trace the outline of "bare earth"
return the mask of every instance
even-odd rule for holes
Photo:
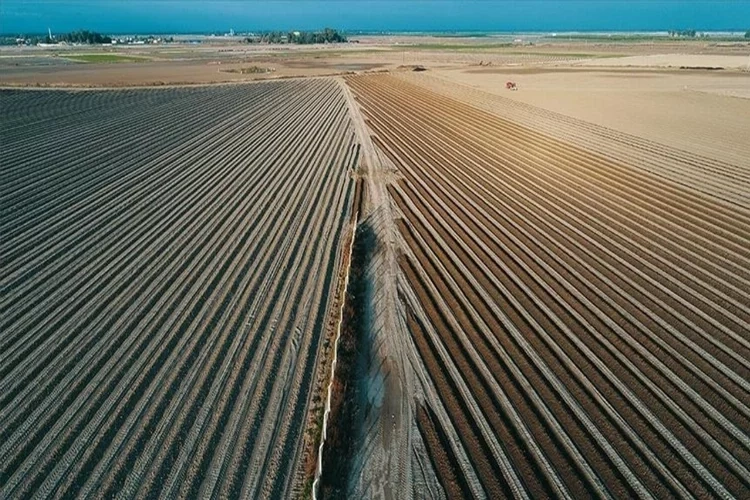
[[[403,51],[404,62],[426,66],[429,71],[416,73],[404,68],[393,73],[402,83],[377,76],[348,79],[377,146],[383,171],[398,169],[400,176],[385,179],[372,169],[372,190],[386,183],[392,198],[382,202],[397,215],[399,270],[381,264],[379,279],[396,280],[400,301],[395,314],[407,322],[373,328],[372,378],[363,382],[377,394],[367,416],[366,434],[350,485],[352,495],[391,498],[396,485],[402,497],[431,498],[567,495],[578,496],[605,488],[616,495],[686,493],[686,484],[705,492],[747,492],[747,483],[722,469],[713,456],[746,453],[745,447],[733,448],[729,437],[711,452],[692,442],[693,424],[673,432],[665,409],[684,397],[677,392],[653,403],[645,392],[628,392],[624,366],[630,366],[648,388],[674,376],[670,368],[689,381],[696,375],[670,363],[657,345],[663,338],[679,348],[670,355],[692,357],[704,348],[685,349],[669,337],[684,327],[676,318],[700,309],[704,300],[689,285],[673,279],[666,289],[673,312],[658,317],[659,305],[635,294],[593,300],[631,301],[611,318],[632,317],[626,333],[601,312],[607,304],[580,306],[600,291],[588,280],[574,286],[546,265],[564,266],[539,240],[528,254],[501,246],[498,239],[536,228],[485,213],[513,188],[501,182],[497,165],[507,160],[528,190],[511,193],[525,199],[502,207],[539,217],[544,205],[529,208],[541,187],[534,169],[562,168],[566,180],[561,192],[553,182],[545,196],[570,194],[584,213],[613,196],[632,209],[621,190],[630,182],[599,185],[603,196],[593,203],[583,161],[593,152],[608,166],[645,181],[641,205],[665,189],[744,219],[750,207],[749,158],[745,137],[749,126],[748,74],[740,70],[709,71],[650,68],[654,58],[642,55],[643,68],[580,68],[581,59],[563,54],[451,53]],[[633,224],[637,250],[626,255],[660,263],[643,274],[625,260],[604,265],[580,238],[569,250],[584,274],[589,266],[602,264],[600,280],[619,272],[624,286],[657,285],[661,274],[690,263],[656,231],[639,237],[642,226],[619,216],[617,224]],[[595,406],[628,398],[618,411],[632,416],[633,429],[608,421]],[[607,329],[631,346],[608,353],[585,350]],[[522,144],[517,153],[502,119],[546,134]],[[563,156],[565,167],[548,160],[556,137],[566,142],[575,161]],[[543,344],[553,339],[566,334],[577,347],[553,356]],[[637,443],[600,454],[593,443],[615,443],[628,434]],[[674,212],[682,210],[679,203],[654,215],[670,233]],[[673,60],[677,63],[717,65],[738,57],[717,55],[715,60]],[[376,229],[382,238],[392,241],[393,227],[380,216]],[[680,476],[669,485],[657,476],[668,463]],[[392,303],[374,301],[375,314],[394,315]],[[694,453],[708,469],[679,466],[675,461],[692,459]],[[573,366],[585,366],[585,356],[594,363],[588,369],[597,389]],[[659,445],[660,440],[694,444],[693,451]],[[574,393],[585,385],[603,392],[591,399]],[[402,460],[404,443],[382,438],[391,435],[407,441],[412,460]],[[658,455],[647,465],[635,457],[635,449]],[[731,229],[732,238],[748,242],[746,227]],[[536,320],[527,325],[513,308],[529,310]],[[652,366],[622,353],[638,348]],[[708,325],[695,326],[695,333],[715,341]],[[563,226],[565,216],[553,205],[549,216]],[[697,483],[711,480],[715,475],[728,481],[704,488]],[[412,399],[407,411],[391,399],[399,396]],[[516,81],[522,89],[514,93],[505,89],[506,80]],[[544,234],[554,249],[569,244]],[[702,403],[716,397],[709,390],[697,396]],[[524,349],[538,358],[530,365],[521,354]],[[487,138],[471,135],[486,128],[495,129]],[[692,226],[677,230],[690,242]],[[750,305],[748,294],[740,293],[737,304]],[[405,415],[411,415],[411,432],[403,431]],[[537,387],[518,392],[507,384]],[[567,400],[567,410],[557,406],[556,396]],[[462,103],[493,114],[480,116]],[[645,316],[661,322],[644,327]],[[570,411],[586,421],[573,424]],[[591,59],[602,65],[617,58]],[[566,359],[571,371],[555,365]],[[383,434],[391,423],[398,433]],[[583,472],[568,473],[576,462]],[[470,173],[449,169],[459,164]],[[738,333],[736,323],[724,331]],[[611,248],[599,247],[611,259]]]
[[[404,176],[387,187],[399,215],[396,222],[400,236],[399,293],[411,340],[401,350],[416,381],[412,395],[420,440],[411,439],[415,458],[426,448],[442,490],[431,489],[432,496],[520,497],[655,496],[746,496],[750,488],[746,465],[750,450],[747,432],[748,312],[750,177],[745,167],[680,150],[506,100],[484,99],[466,90],[460,99],[435,77],[402,73],[347,78],[379,147]],[[413,469],[412,496],[425,497],[422,479]],[[724,183],[736,190],[729,196],[712,183]],[[569,140],[558,139],[554,128],[566,132]],[[382,340],[400,335],[392,330]],[[647,149],[647,160],[637,155]]]
[[[584,61],[578,64],[585,66],[604,66],[649,67],[667,67],[671,68],[690,67],[705,67],[750,70],[750,58],[742,55],[715,55],[693,54],[656,54],[652,55],[627,56],[614,58]]]
[[[750,76],[750,43],[681,42],[627,43],[553,41],[538,38],[474,40],[397,36],[365,37],[347,45],[299,47],[249,46],[230,39],[207,44],[108,48],[0,49],[0,86],[73,88],[235,83],[272,79],[335,76],[342,88],[367,190],[360,220],[374,231],[377,243],[367,274],[373,288],[363,348],[368,362],[360,384],[364,400],[349,486],[350,497],[392,498],[649,496],[747,496],[750,492],[750,385],[750,313]],[[76,64],[66,54],[108,52],[145,57],[142,63]],[[518,91],[506,90],[508,80],[518,84]]]
[[[700,154],[750,166],[750,141],[744,140],[750,127],[750,73],[673,70],[587,70],[550,68],[531,71],[509,69],[477,70],[455,69],[437,70],[434,75],[480,90],[642,137]],[[508,79],[516,82],[521,90],[514,92],[506,91],[505,84]]]

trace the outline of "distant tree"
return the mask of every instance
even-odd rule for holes
[[[345,36],[334,29],[326,28],[322,32],[300,31],[289,31],[285,33],[278,31],[265,32],[256,37],[246,37],[243,41],[246,43],[278,43],[301,44],[314,44],[331,43],[348,42]]]
[[[279,31],[272,31],[261,34],[260,39],[260,43],[265,43],[278,44],[283,42],[283,33]]]
[[[694,30],[672,30],[668,31],[668,35],[671,37],[676,37],[695,38],[697,34],[697,31],[693,29]]]
[[[326,28],[320,32],[301,31],[299,32],[289,32],[287,36],[287,43],[302,44],[314,44],[347,42],[347,38],[336,30],[331,28]]]
[[[52,38],[47,34],[42,41],[49,44],[59,42],[63,42],[81,44],[108,44],[112,42],[112,38],[106,35],[103,35],[99,33],[86,30],[80,30],[69,33],[56,35]]]

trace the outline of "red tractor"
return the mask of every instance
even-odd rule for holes
[[[509,81],[507,82],[506,83],[506,89],[513,91],[519,90],[518,89],[517,85],[515,82]]]

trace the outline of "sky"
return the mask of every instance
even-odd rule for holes
[[[65,32],[77,29],[88,29],[110,34],[135,33],[186,33],[240,31],[319,29],[328,26],[342,30],[393,31],[493,31],[497,32],[542,31],[657,31],[673,29],[695,29],[701,31],[750,30],[750,0],[498,0],[178,0],[0,0],[0,33],[9,34],[52,32]]]

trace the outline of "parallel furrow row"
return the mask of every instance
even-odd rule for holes
[[[410,330],[434,383],[468,384],[469,392],[441,398],[481,479],[481,461],[503,458],[489,453],[496,441],[512,464],[524,490],[531,495],[582,496],[742,496],[749,491],[750,427],[750,346],[748,337],[750,225],[745,214],[731,214],[725,206],[634,169],[553,139],[390,76],[348,78],[380,147],[407,178],[389,191],[406,219],[399,226],[408,251],[401,265],[432,324],[430,329],[412,317]],[[461,423],[474,414],[479,418],[473,431]],[[451,397],[465,400],[455,412]],[[506,489],[515,476],[505,471]]]
[[[75,145],[56,140],[60,160],[44,154],[36,173],[21,153],[5,159],[1,175],[12,175],[19,188],[43,187],[47,193],[29,202],[30,215],[18,227],[11,246],[4,239],[2,277],[0,353],[0,497],[137,497],[259,494],[287,495],[293,488],[320,350],[331,311],[344,231],[355,189],[348,172],[356,167],[357,149],[342,90],[336,81],[318,79],[202,89],[77,93],[1,94],[0,99],[11,99],[15,117],[9,126],[18,136],[18,145],[33,144],[32,132],[43,142],[53,137],[54,106],[82,137]],[[145,120],[156,125],[152,130],[112,138],[85,124],[88,117],[109,131]],[[126,113],[96,117],[105,105]],[[2,225],[14,228],[11,210],[3,211]],[[3,209],[15,206],[16,198],[2,193]],[[25,98],[31,111],[23,122]]]

